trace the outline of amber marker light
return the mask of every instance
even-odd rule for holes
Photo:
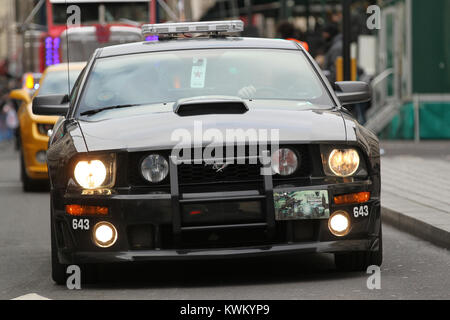
[[[27,74],[26,78],[25,79],[25,85],[27,89],[33,89],[34,87],[34,79],[32,74]]]
[[[360,193],[355,193],[336,196],[334,198],[334,202],[336,205],[351,204],[364,203],[369,201],[370,199],[371,193],[369,192],[358,192]]]
[[[66,213],[73,216],[94,215],[101,215],[99,216],[107,215],[109,210],[108,211],[108,207],[96,206],[75,205],[66,205]]]

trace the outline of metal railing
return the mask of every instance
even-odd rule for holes
[[[378,99],[378,92],[377,90],[380,84],[384,83],[384,82],[389,76],[394,74],[394,69],[390,68],[385,70],[375,77],[371,82],[371,86],[373,94],[372,104],[372,108],[369,111],[368,116],[370,116],[377,112],[382,106],[381,99]]]
[[[369,111],[367,116],[368,120],[364,126],[375,133],[379,133],[392,119],[397,113],[401,105],[400,99],[396,96],[392,99],[386,102],[385,99],[379,99],[378,93],[378,89],[381,84],[390,76],[394,73],[394,69],[390,68],[385,70],[372,80],[371,84],[373,95],[372,103],[372,107]]]

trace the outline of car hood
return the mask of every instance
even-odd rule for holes
[[[247,101],[249,110],[243,114],[215,114],[191,116],[180,116],[173,112],[173,105],[151,105],[146,106],[111,110],[78,121],[89,151],[114,150],[124,149],[129,151],[170,149],[177,146],[200,142],[204,145],[211,143],[211,135],[217,137],[217,135],[224,137],[224,142],[233,142],[234,134],[227,134],[227,130],[241,130],[245,133],[255,132],[262,138],[260,129],[265,129],[269,138],[275,138],[278,130],[279,144],[346,141],[346,131],[343,118],[340,111],[326,110],[310,104],[288,101]]]

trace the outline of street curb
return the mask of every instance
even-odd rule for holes
[[[383,222],[403,231],[410,234],[432,243],[440,247],[450,250],[450,233],[444,230],[420,220],[418,220],[407,215],[384,207],[382,207],[381,211]]]

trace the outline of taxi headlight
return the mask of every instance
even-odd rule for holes
[[[39,123],[38,125],[37,123],[38,130],[41,135],[50,136],[51,136],[52,130],[53,128],[53,124],[47,124]]]
[[[354,149],[334,149],[330,154],[328,160],[328,165],[333,174],[337,176],[344,177],[348,177],[353,175],[358,169],[360,162],[360,158],[358,152]]]
[[[288,148],[281,148],[273,153],[271,159],[272,169],[273,173],[278,174],[282,176],[288,176],[294,174],[298,167],[298,158],[295,152]]]
[[[169,170],[169,166],[168,162],[162,155],[156,154],[152,154],[143,159],[141,163],[141,172],[143,177],[148,181],[153,183],[157,183],[163,181],[167,177]]]

